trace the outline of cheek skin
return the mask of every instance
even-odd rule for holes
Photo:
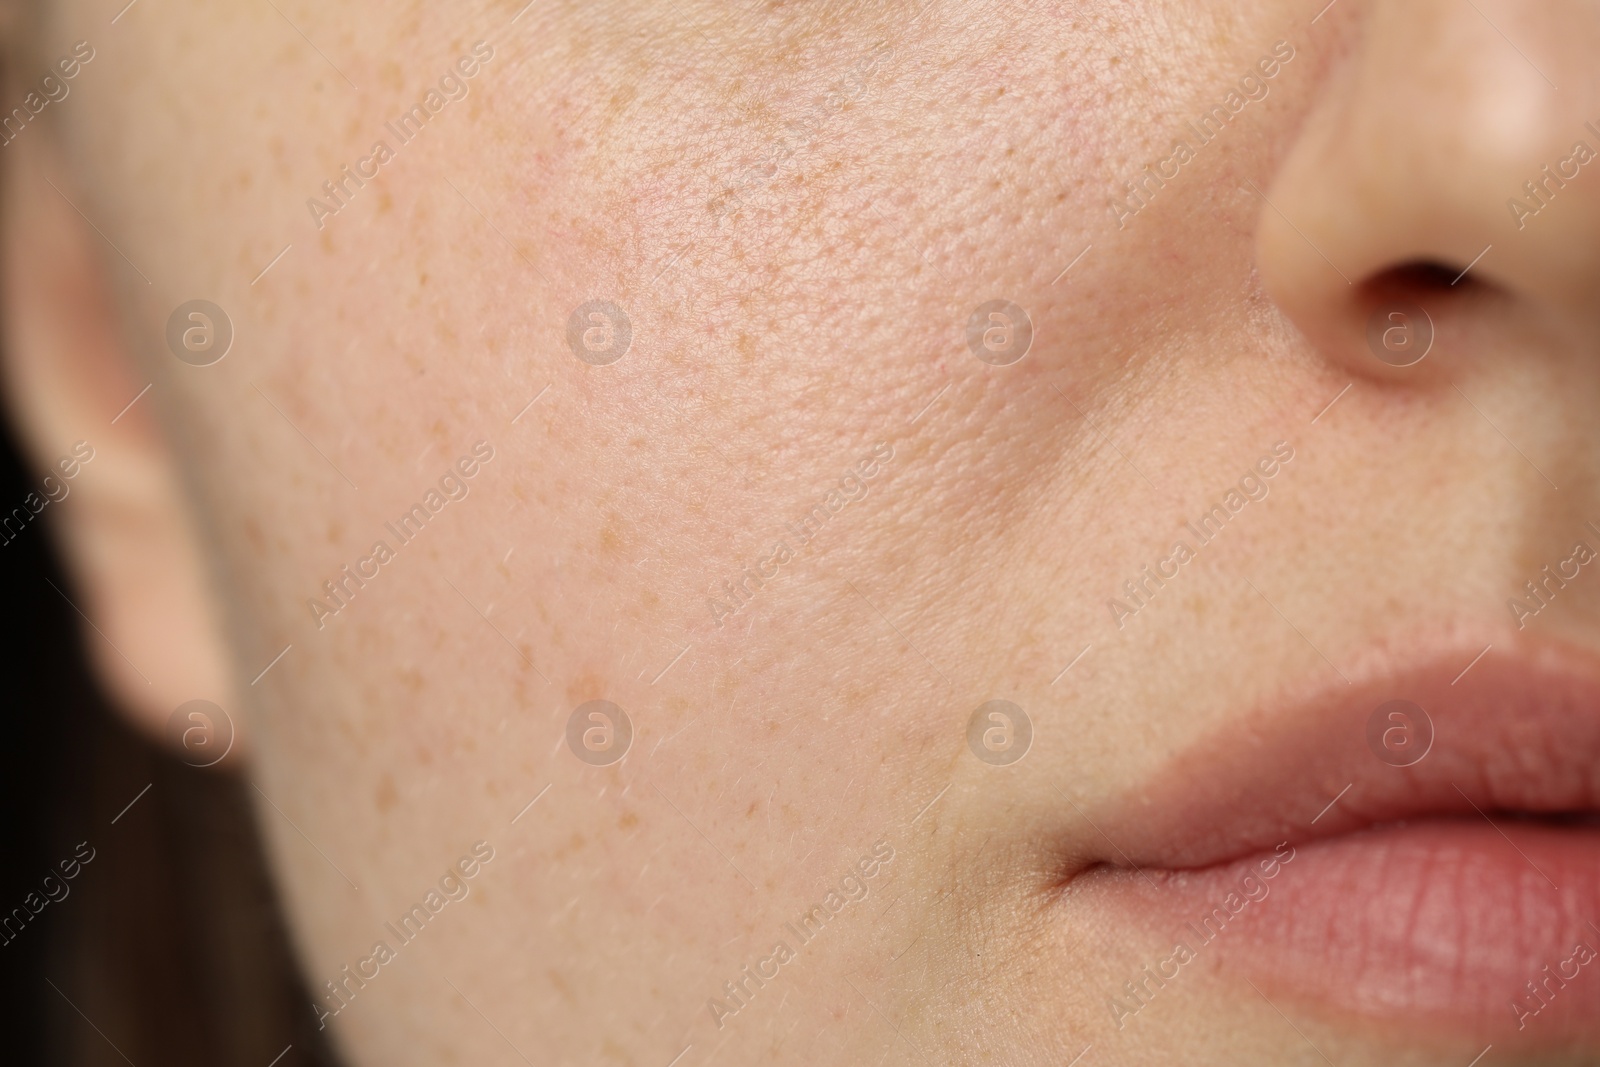
[[[381,925],[479,837],[498,853],[414,949],[333,1025],[356,1064],[504,1056],[500,1037],[437,979],[444,974],[521,1049],[664,1063],[688,1043],[736,1062],[878,1062],[892,1038],[879,1009],[942,1061],[1069,1062],[1099,1012],[1106,946],[1062,920],[1056,890],[1090,833],[1059,801],[1142,774],[1154,736],[1179,736],[1255,696],[1264,678],[1218,679],[1194,632],[1225,635],[1254,663],[1283,658],[1226,567],[1304,542],[1301,527],[1335,523],[1349,479],[1375,478],[1375,455],[1304,457],[1273,480],[1262,523],[1189,568],[1132,637],[1106,623],[1105,603],[1123,577],[1167,550],[1177,514],[1193,514],[1334,390],[1274,317],[1251,277],[1252,200],[1239,181],[1293,125],[1306,90],[1291,65],[1222,149],[1197,157],[1125,231],[1106,208],[1108,189],[1170,151],[1167,134],[1127,114],[1194,109],[1244,72],[1290,16],[1276,6],[1172,6],[1081,14],[960,6],[912,23],[900,12],[766,11],[747,25],[728,13],[533,8],[451,108],[320,232],[306,228],[304,197],[461,53],[474,36],[419,8],[393,42],[399,73],[350,68],[384,93],[327,103],[340,84],[313,52],[280,62],[240,44],[232,75],[210,54],[173,53],[168,82],[103,55],[127,86],[126,112],[75,95],[79,138],[119,163],[91,181],[131,247],[152,249],[163,295],[134,295],[142,338],[160,338],[172,287],[225,277],[242,347],[205,377],[179,377],[156,343],[142,354],[176,411],[224,577],[235,649],[247,676],[292,645],[249,696],[256,780],[294,822],[263,816],[313,987],[368,951]],[[896,860],[724,1031],[705,1006],[882,837]],[[479,439],[496,457],[322,629],[305,609],[322,581],[356,558]],[[974,707],[1000,697],[1033,710],[1037,751],[1003,771],[975,760],[964,731]],[[579,762],[565,740],[573,708],[599,698],[626,709],[634,731],[627,759],[603,768]],[[1022,305],[1035,329],[1031,351],[1010,367],[982,363],[967,344],[969,316],[995,298]],[[152,160],[124,120],[179,98],[218,155]],[[632,343],[615,364],[583,362],[568,343],[573,310],[599,299],[626,313]],[[791,529],[882,441],[894,454],[805,544]],[[783,540],[793,553],[720,627],[709,603]],[[272,117],[270,168],[252,168],[262,141],[199,102],[229,95]],[[264,30],[270,13],[211,15],[220,52]],[[141,47],[160,57],[177,23],[129,19]],[[329,12],[318,30],[358,57],[355,15]],[[993,1027],[1022,996],[1037,1006],[1020,1037]],[[246,228],[221,240],[196,220],[195,203]],[[1161,16],[1199,31],[1153,49]],[[286,243],[295,249],[253,288],[248,281]],[[710,206],[740,180],[735,207]]]

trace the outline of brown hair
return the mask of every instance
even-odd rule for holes
[[[55,565],[43,523],[35,523],[0,546],[0,597],[13,621],[6,644],[7,736],[0,755],[0,974],[6,1003],[15,1013],[4,1039],[8,1062],[108,1065],[334,1066],[337,1061],[325,1032],[318,1032],[310,994],[296,971],[243,782],[233,776],[188,767],[121,723],[91,681],[80,635],[95,639],[67,598],[82,602]],[[11,441],[0,440],[0,501],[23,500],[34,480],[22,472]]]

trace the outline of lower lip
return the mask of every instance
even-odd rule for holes
[[[1211,956],[1222,969],[1274,991],[1273,1001],[1336,1022],[1357,1019],[1384,1028],[1537,1049],[1557,1045],[1600,1045],[1600,827],[1562,826],[1498,819],[1436,819],[1383,827],[1281,849],[1288,862],[1272,863],[1271,853],[1199,870],[1139,872],[1103,867],[1081,874],[1077,889],[1113,909],[1134,909],[1130,922],[1167,929],[1197,957]],[[1168,974],[1184,966],[1174,962],[1158,969]]]

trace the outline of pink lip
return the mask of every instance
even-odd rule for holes
[[[1447,1041],[1493,1042],[1504,1052],[1600,1047],[1600,819],[1600,671],[1600,664],[1575,650],[1502,638],[1462,676],[1462,669],[1483,646],[1450,649],[1409,667],[1379,655],[1349,683],[1284,699],[1227,735],[1211,737],[1174,760],[1173,769],[1131,801],[1093,815],[1106,843],[1097,863],[1073,880],[1081,900],[1133,912],[1128,921],[1151,924],[1213,957],[1224,970],[1276,991],[1274,1001],[1323,1017]],[[1392,748],[1387,763],[1368,744],[1368,721],[1380,704],[1408,700],[1428,712],[1435,734],[1425,757],[1408,767]],[[1195,925],[1221,905],[1226,931],[1205,940],[1214,926]],[[1282,842],[1294,858],[1274,865],[1269,859]]]

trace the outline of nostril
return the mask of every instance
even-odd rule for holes
[[[1422,361],[1432,348],[1437,314],[1443,304],[1459,297],[1458,286],[1468,281],[1463,272],[1439,261],[1419,260],[1406,262],[1384,270],[1363,280],[1356,293],[1364,319],[1367,346],[1373,357],[1392,368],[1409,368]]]
[[[1385,300],[1420,301],[1427,299],[1451,298],[1481,290],[1484,286],[1470,273],[1465,273],[1465,265],[1455,265],[1432,260],[1415,260],[1386,269],[1363,280],[1358,287],[1364,302],[1375,305]]]
[[[1366,278],[1357,286],[1356,301],[1365,326],[1367,348],[1378,361],[1394,368],[1409,368],[1422,361],[1431,349],[1435,331],[1442,315],[1448,314],[1451,307],[1484,294],[1492,288],[1492,283],[1478,282],[1465,267],[1434,260],[1413,260],[1391,267]]]

